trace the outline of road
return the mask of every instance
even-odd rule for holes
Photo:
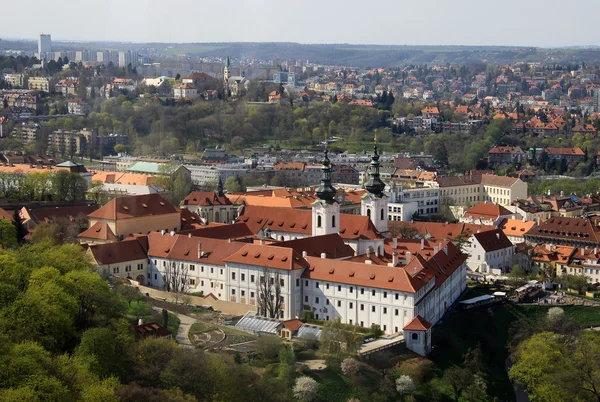
[[[194,347],[189,339],[189,332],[191,325],[197,322],[197,320],[193,318],[186,315],[180,314],[173,311],[167,309],[168,312],[178,317],[180,321],[180,325],[176,337],[176,342],[182,346],[192,348]],[[155,306],[154,309],[158,311],[163,311]]]

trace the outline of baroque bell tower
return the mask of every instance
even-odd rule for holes
[[[340,209],[339,204],[335,201],[336,191],[331,182],[331,167],[327,149],[324,150],[324,158],[321,170],[322,174],[321,183],[315,192],[319,199],[312,203],[312,235],[315,236],[330,234],[339,232],[340,218]]]
[[[379,171],[380,167],[379,156],[377,146],[377,139],[375,136],[374,143],[374,153],[370,165],[370,178],[364,187],[367,191],[361,200],[361,215],[369,217],[379,232],[385,235],[388,231],[388,200],[384,193],[385,187],[385,183],[381,180]]]

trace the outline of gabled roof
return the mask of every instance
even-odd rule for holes
[[[246,223],[241,222],[232,224],[211,225],[186,232],[182,231],[182,233],[188,234],[190,233],[194,236],[217,239],[224,239],[222,240],[232,239],[255,238],[255,233],[249,229]]]
[[[44,222],[52,222],[59,218],[67,218],[72,221],[77,217],[81,215],[87,215],[98,210],[98,205],[87,205],[85,206],[74,206],[52,207],[46,207],[31,209],[27,209],[27,212],[34,222],[38,224]]]
[[[429,330],[432,326],[432,324],[423,318],[419,315],[418,315],[412,320],[403,328],[404,330],[415,331],[425,331]]]
[[[92,245],[90,245],[88,250],[99,265],[105,265],[125,262],[130,261],[141,260],[147,258],[146,252],[139,241],[136,239],[128,239],[120,242]]]
[[[187,209],[180,209],[181,217],[181,229],[182,231],[199,229],[205,226],[197,214],[193,213]]]
[[[112,240],[117,239],[117,237],[106,222],[97,222],[86,230],[78,235],[79,238],[89,239],[106,240]]]
[[[262,229],[269,229],[272,231],[296,233],[306,235],[312,235],[312,210],[282,208],[272,207],[244,206],[236,221],[246,223],[252,232],[256,234]],[[383,237],[368,217],[364,216],[348,214],[340,214],[339,234],[344,239],[350,240],[365,239],[379,239]]]
[[[187,196],[182,200],[180,205],[196,205],[203,206],[226,205],[233,205],[229,199],[224,195],[220,196],[218,192],[209,192],[193,191]]]
[[[302,277],[308,279],[327,281],[352,285],[400,291],[414,293],[433,278],[433,272],[424,269],[427,263],[422,257],[416,256],[405,268],[392,267],[340,260],[334,260],[315,257],[307,257],[306,261],[311,265],[304,271]]]
[[[237,252],[224,259],[224,261],[231,263],[237,263],[270,268],[288,270],[304,269],[308,267],[306,260],[298,253],[291,248],[279,247],[264,245],[246,244]]]
[[[504,207],[498,204],[486,202],[481,202],[469,208],[464,214],[464,217],[471,217],[475,219],[495,220],[504,215],[511,215],[512,213]]]
[[[150,238],[151,244],[150,256],[155,256],[153,251],[159,249],[164,256],[171,259],[195,262],[202,264],[220,265],[224,267],[226,258],[235,253],[245,246],[246,243],[236,242],[230,242],[226,240],[213,239],[183,235],[175,235],[172,242],[169,240],[163,243],[157,235]],[[170,238],[170,235],[166,234],[162,238]]]
[[[576,241],[597,242],[600,237],[600,230],[592,219],[588,218],[578,218],[556,217],[552,217],[529,230],[525,235],[530,236],[545,237],[551,239],[564,239]]]
[[[291,248],[302,256],[302,252],[306,252],[308,256],[320,257],[322,253],[326,254],[327,258],[338,259],[350,257],[354,256],[354,251],[350,246],[346,245],[341,237],[337,234],[331,234],[319,236],[309,237],[274,243],[271,245],[279,247],[286,247]]]
[[[536,226],[536,222],[532,221],[525,221],[518,219],[504,219],[500,222],[499,227],[508,236],[516,236],[523,237],[525,233],[526,233],[534,227]]]
[[[105,219],[109,220],[126,219],[175,213],[179,214],[179,209],[174,206],[158,194],[146,194],[144,195],[129,196],[119,197],[111,200],[101,208],[87,216],[92,219]]]
[[[485,232],[481,232],[473,234],[473,236],[483,248],[487,252],[501,250],[506,248],[513,247],[513,245],[501,229],[495,229]]]

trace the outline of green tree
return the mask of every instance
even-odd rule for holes
[[[50,177],[53,200],[58,201],[68,201],[81,200],[85,199],[87,191],[87,183],[84,178],[78,174],[63,170],[56,173]]]
[[[3,248],[13,248],[17,246],[18,242],[17,234],[17,230],[15,226],[9,221],[3,218],[0,218],[0,243]]]
[[[234,176],[229,176],[231,177],[228,177],[224,184],[224,189],[229,193],[233,193],[242,191],[242,187],[240,182],[238,178]]]

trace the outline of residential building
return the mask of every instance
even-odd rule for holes
[[[526,161],[526,154],[521,147],[517,146],[496,146],[491,149],[488,153],[488,160],[490,164],[509,164],[522,163]]]
[[[512,267],[516,248],[500,228],[487,231],[474,233],[467,247],[468,256],[467,265],[470,271],[486,274],[500,275],[509,271]]]
[[[153,231],[177,232],[181,229],[180,210],[167,201],[160,194],[148,194],[146,195],[118,197],[110,201],[101,208],[94,212],[88,215],[91,228],[98,223],[106,223],[114,235],[120,239],[135,234],[147,234]]]
[[[52,78],[48,77],[29,77],[27,80],[28,88],[32,90],[37,90],[49,93],[51,89],[54,90],[54,86],[56,81]]]
[[[460,222],[495,226],[502,220],[515,215],[513,213],[501,205],[493,203],[488,203],[487,201],[483,201],[468,209],[460,219]]]
[[[189,84],[182,84],[177,87],[173,87],[173,97],[176,99],[181,99],[188,98],[190,99],[195,98],[199,95],[197,89],[193,86]]]
[[[64,79],[66,80],[61,80],[55,85],[54,89],[56,93],[62,93],[64,96],[73,95],[73,96],[77,94],[77,90],[79,86],[79,84],[77,80],[69,79]]]
[[[120,276],[126,278],[132,279],[138,282],[142,285],[146,285],[149,281],[147,280],[149,273],[149,262],[146,248],[140,241],[140,239],[134,238],[115,243],[97,244],[90,244],[86,252],[91,258],[97,267],[98,271],[105,277],[112,275]]]
[[[471,205],[484,201],[490,201],[505,206],[509,206],[514,200],[527,198],[527,184],[518,178],[503,176],[499,176],[488,174],[481,175],[447,176],[437,178],[441,193],[441,202],[448,205],[455,205],[460,206]]]
[[[528,231],[524,236],[527,243],[532,244],[542,243],[557,246],[587,247],[592,248],[600,246],[600,230],[595,217],[552,217],[544,221],[539,223]]]
[[[136,67],[138,64],[138,53],[134,51],[120,51],[118,54],[118,63],[119,67],[124,67],[126,68],[131,64],[132,67]]]
[[[52,51],[51,36],[50,34],[43,34],[43,33],[39,35],[38,44],[38,57],[40,60],[47,59]]]
[[[584,151],[580,148],[546,148],[545,151],[547,152],[549,159],[559,160],[565,159],[569,163],[574,162],[579,163],[585,161],[585,155]]]
[[[525,234],[529,232],[533,228],[537,225],[535,221],[526,221],[525,218],[521,219],[506,218],[501,220],[497,226],[501,229],[510,241],[515,245],[525,242]]]
[[[88,115],[90,109],[89,104],[85,101],[81,99],[72,99],[74,100],[69,100],[68,105],[68,113],[71,114],[87,116],[87,113]]]
[[[24,85],[25,80],[24,79],[24,75],[22,74],[3,74],[3,78],[5,82],[9,84],[11,88],[22,88]]]

